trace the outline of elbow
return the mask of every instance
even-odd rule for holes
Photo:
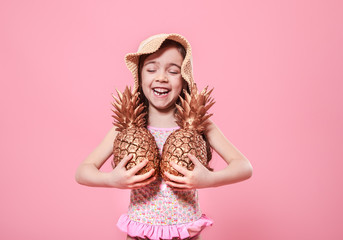
[[[75,176],[74,177],[76,182],[82,185],[84,184],[81,171],[80,170],[80,166],[76,171]]]
[[[245,167],[245,171],[246,179],[247,179],[251,178],[253,173],[253,168],[250,162],[248,160]]]
[[[253,168],[250,162],[249,162],[245,157],[243,161],[241,161],[240,171],[241,179],[242,180],[246,180],[252,177],[253,172]]]
[[[81,184],[81,181],[78,171],[76,172],[74,177],[76,182],[80,184]]]

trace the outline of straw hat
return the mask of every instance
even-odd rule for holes
[[[134,89],[138,89],[139,85],[138,71],[139,65],[139,57],[144,54],[150,54],[155,52],[159,49],[163,42],[167,39],[173,40],[179,43],[184,47],[186,51],[186,55],[183,61],[181,68],[181,74],[183,78],[188,84],[189,88],[194,82],[193,80],[192,67],[192,58],[191,47],[188,41],[181,35],[172,33],[173,34],[160,34],[152,36],[145,40],[140,43],[137,53],[128,53],[125,57],[125,62],[128,68],[131,72],[134,78]]]

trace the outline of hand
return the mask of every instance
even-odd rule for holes
[[[193,162],[195,168],[191,171],[184,167],[178,165],[174,162],[170,162],[170,165],[176,170],[184,176],[176,176],[167,172],[164,173],[166,177],[170,179],[170,181],[166,181],[166,184],[176,190],[186,190],[202,188],[211,187],[211,181],[213,172],[209,171],[194,155],[188,154],[189,159]]]
[[[155,170],[153,169],[146,173],[142,175],[136,175],[136,173],[142,169],[148,163],[148,159],[140,163],[132,168],[128,170],[126,170],[125,166],[126,166],[130,159],[132,159],[132,154],[129,155],[124,157],[120,163],[110,172],[108,174],[108,182],[109,186],[121,189],[135,189],[140,188],[149,184],[155,180],[157,176],[151,177],[154,173]]]

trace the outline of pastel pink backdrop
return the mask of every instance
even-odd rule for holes
[[[0,239],[125,239],[125,235],[114,226],[119,216],[126,211],[130,192],[125,190],[83,187],[75,182],[74,175],[77,166],[101,140],[111,126],[111,93],[117,88],[122,90],[126,84],[132,84],[132,78],[122,59],[126,53],[135,51],[140,41],[153,34],[164,32],[177,32],[187,37],[193,46],[195,78],[201,88],[207,85],[213,87],[216,104],[213,108],[213,119],[232,143],[250,160],[254,168],[254,175],[249,181],[213,189],[200,190],[202,211],[215,220],[214,226],[203,231],[203,239],[267,240],[306,239],[342,239],[343,203],[342,191],[343,143],[342,114],[343,18],[341,1],[266,1],[217,1],[53,1],[0,1],[0,3],[1,153]],[[225,166],[222,160],[215,155],[213,163],[216,170]],[[111,166],[107,163],[102,170],[109,171]]]

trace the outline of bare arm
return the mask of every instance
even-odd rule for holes
[[[226,162],[228,166],[222,170],[214,172],[213,171],[212,184],[213,187],[230,184],[248,179],[252,176],[252,167],[248,159],[231,143],[228,140],[214,123],[211,121],[205,133],[207,135],[209,142],[212,147]]]
[[[166,173],[166,176],[172,181],[168,181],[167,184],[180,190],[183,190],[195,188],[201,188],[216,187],[242,181],[251,177],[252,173],[252,167],[248,159],[236,148],[228,140],[219,129],[212,121],[210,121],[205,133],[212,148],[225,160],[228,165],[227,167],[219,171],[212,172],[202,165],[198,159],[192,155],[189,156],[195,166],[192,172],[172,162],[171,166],[185,176],[182,177],[176,176]]]
[[[115,127],[112,127],[101,142],[79,166],[76,172],[75,177],[76,181],[80,184],[95,187],[112,187],[125,189],[129,189],[138,188],[146,185],[156,179],[154,178],[150,178],[153,174],[153,170],[143,175],[134,175],[146,165],[148,161],[142,162],[129,170],[126,170],[125,166],[132,156],[125,156],[118,166],[110,172],[102,172],[99,170],[101,167],[112,154],[113,148],[113,143],[117,133],[115,130]]]

